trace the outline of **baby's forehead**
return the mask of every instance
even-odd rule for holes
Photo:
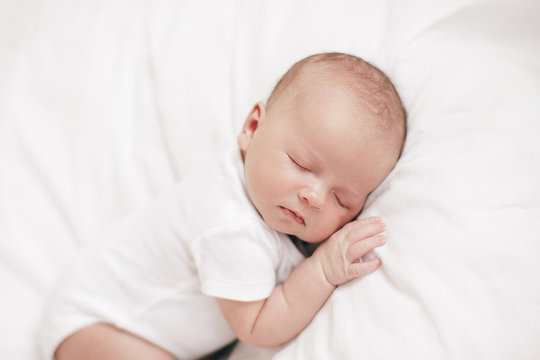
[[[348,118],[355,120],[350,123],[343,124],[355,129],[369,125],[374,116],[370,108],[362,98],[358,94],[350,83],[346,81],[338,81],[321,76],[311,75],[294,85],[289,95],[292,101],[291,105],[304,110],[308,108],[314,109],[327,117],[328,122],[333,122],[342,117],[346,113]]]
[[[331,105],[331,101],[337,101],[343,106],[354,107],[359,111],[363,112],[369,110],[368,102],[366,101],[366,97],[374,95],[361,90],[359,84],[347,77],[345,73],[337,71],[329,73],[328,69],[322,69],[325,71],[304,71],[293,79],[289,85],[287,90],[283,91],[282,96],[291,98],[296,101],[311,100],[312,106],[317,106],[319,107]]]
[[[343,66],[332,64],[333,65],[316,63],[314,64],[307,64],[300,68],[291,80],[291,85],[296,86],[299,88],[320,86],[325,87],[346,87],[350,85],[351,81],[350,77],[347,74],[347,69]]]

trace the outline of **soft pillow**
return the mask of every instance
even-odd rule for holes
[[[431,23],[424,28],[417,25],[421,8],[396,4],[392,26],[386,38],[392,45],[396,57],[390,75],[398,85],[409,111],[409,133],[403,156],[393,173],[372,196],[362,216],[380,215],[388,222],[388,244],[377,252],[383,260],[383,268],[374,274],[340,287],[306,330],[279,354],[275,359],[397,359],[535,359],[540,357],[540,293],[539,272],[540,236],[537,230],[540,219],[540,111],[539,22],[540,6],[531,3],[515,2],[505,4],[494,2],[469,5],[455,11],[429,17]]]

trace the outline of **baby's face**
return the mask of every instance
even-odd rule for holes
[[[363,117],[368,116],[358,104],[354,104],[341,90],[324,89],[308,96],[301,95],[272,104],[268,111],[262,103],[257,104],[248,117],[238,138],[238,143],[245,156],[244,160],[247,191],[252,202],[265,222],[276,231],[296,236],[305,241],[313,243],[325,240],[338,229],[357,215],[363,206],[368,195],[379,185],[392,169],[397,159],[399,150],[397,146],[390,147],[379,141],[373,141],[374,133],[364,123]]]

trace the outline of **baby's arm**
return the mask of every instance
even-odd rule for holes
[[[311,257],[307,258],[294,270],[286,281],[275,288],[267,299],[250,302],[244,302],[222,299],[217,299],[223,313],[238,338],[244,342],[259,346],[274,346],[285,342],[293,338],[306,327],[327,300],[337,286],[376,270],[381,264],[379,259],[362,262],[356,261],[362,256],[385,243],[385,236],[379,233],[384,231],[386,225],[378,218],[367,218],[349,223],[335,233],[318,248]]]

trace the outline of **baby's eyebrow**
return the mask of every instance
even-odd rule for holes
[[[342,189],[342,193],[345,198],[341,198],[341,200],[349,205],[358,201],[362,198],[361,191],[352,186],[346,186]]]
[[[313,171],[316,172],[323,168],[324,168],[324,162],[322,157],[318,153],[318,151],[314,150],[310,145],[304,142],[299,141],[297,144],[298,145],[297,150],[293,155],[298,158],[298,160],[303,163],[301,164],[307,166]]]
[[[305,153],[303,155],[309,158],[312,162],[316,164],[320,164],[322,161],[321,157],[317,153],[317,151],[313,150],[309,145],[305,144],[302,146],[301,147],[302,149]]]

